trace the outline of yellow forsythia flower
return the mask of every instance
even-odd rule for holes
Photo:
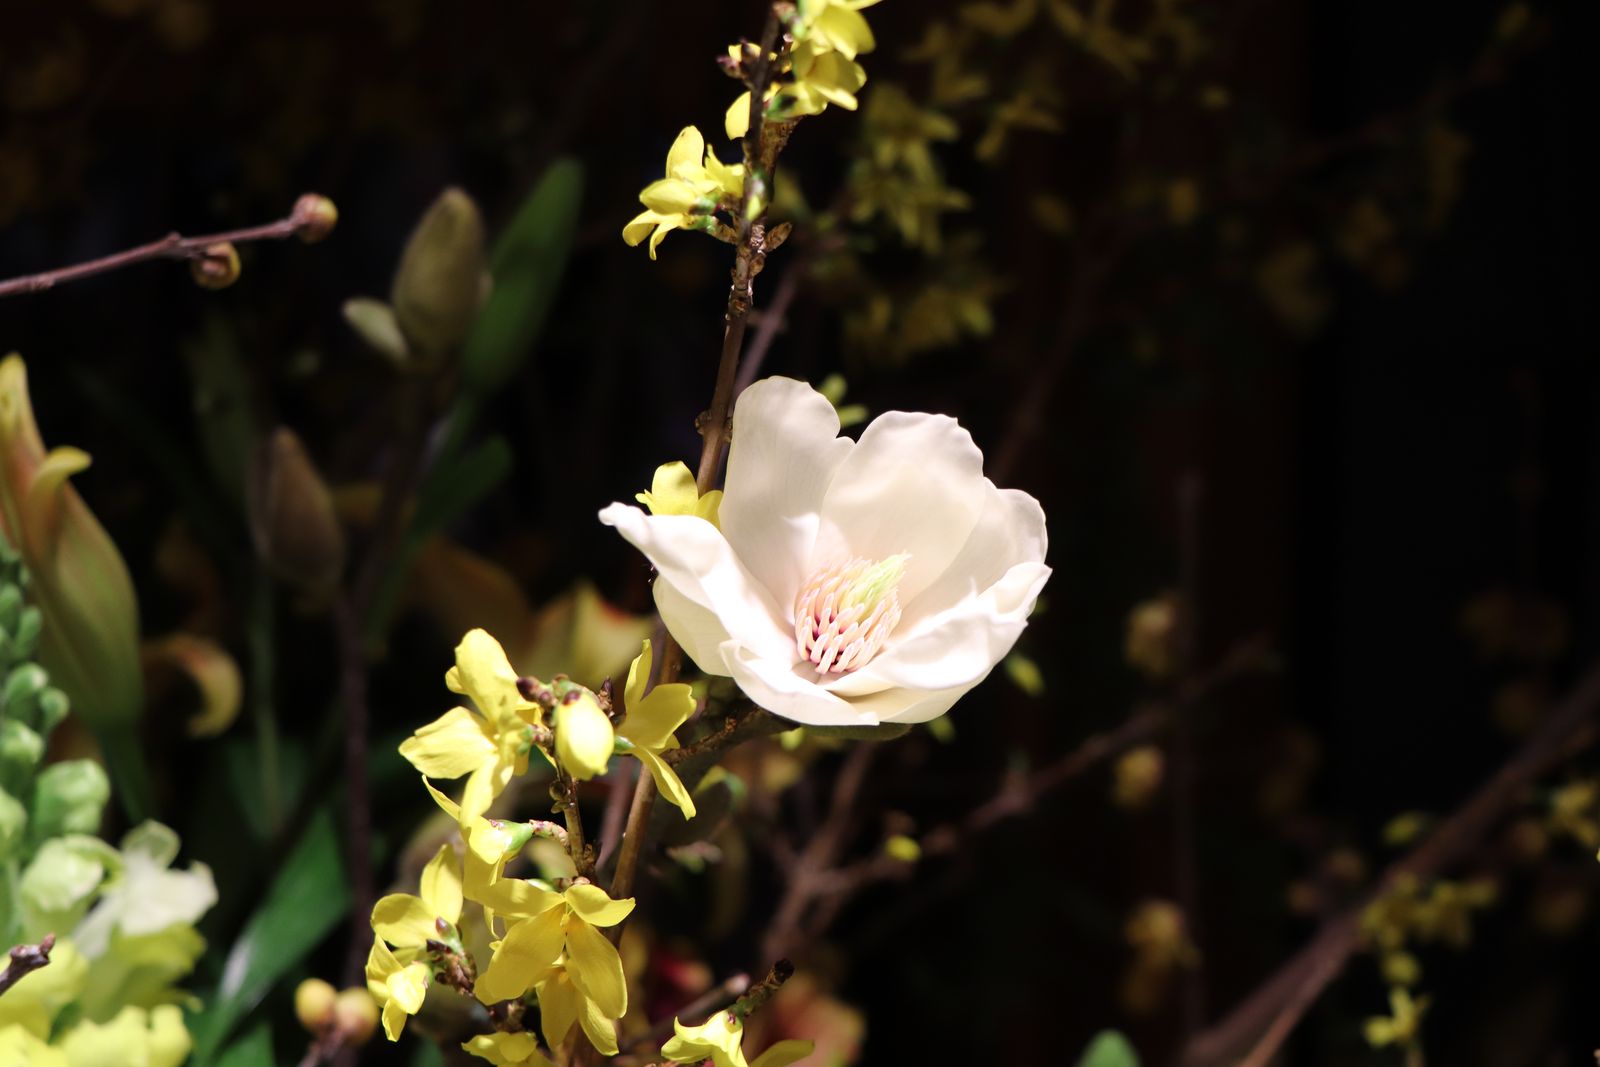
[[[682,683],[660,684],[646,693],[653,655],[650,641],[644,641],[641,653],[630,666],[625,693],[626,716],[616,733],[631,746],[626,750],[641,761],[652,776],[660,793],[683,812],[685,818],[693,818],[696,810],[691,795],[670,765],[661,760],[660,753],[679,746],[673,732],[693,713],[696,703],[689,685]]]
[[[636,494],[636,499],[654,515],[695,515],[717,526],[722,490],[712,490],[703,495],[699,494],[694,476],[684,462],[677,461],[659,466],[653,475],[651,490]]]
[[[454,929],[459,922],[463,904],[462,869],[450,845],[444,845],[424,869],[420,881],[420,896],[393,893],[380,899],[373,908],[371,922],[376,936],[366,969],[367,988],[382,1007],[383,1028],[390,1040],[397,1040],[406,1016],[419,1011],[431,978],[431,968],[421,959],[428,951],[427,942],[456,937]],[[440,922],[448,925],[448,930],[440,930]]]
[[[747,1061],[742,1050],[744,1023],[736,1012],[729,1010],[716,1014],[699,1026],[686,1026],[680,1020],[674,1019],[675,1036],[662,1047],[662,1055],[671,1062],[698,1064],[709,1059],[714,1067],[786,1067],[810,1055],[815,1045],[810,1040],[786,1040],[771,1046],[753,1061]]]
[[[665,176],[645,187],[639,198],[646,209],[624,226],[623,239],[631,246],[636,246],[649,236],[649,255],[654,260],[659,243],[674,229],[703,228],[719,204],[739,201],[743,191],[743,164],[723,164],[706,145],[697,127],[689,126],[682,130],[669,150]]]

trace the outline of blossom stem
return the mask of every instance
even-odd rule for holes
[[[773,75],[772,54],[777,45],[781,21],[777,4],[770,4],[750,82],[750,115],[743,147],[745,174],[738,230],[738,244],[725,317],[725,330],[711,404],[700,428],[704,443],[695,481],[700,495],[710,490],[717,479],[728,437],[730,414],[745,331],[753,301],[753,280],[764,259],[764,228],[757,223],[758,208],[770,199],[771,175],[788,132],[770,136],[763,121],[766,89]],[[613,899],[630,895],[637,871],[655,795],[654,778],[642,773],[635,788],[610,890]],[[662,648],[657,685],[675,681],[681,666],[681,647],[669,636]],[[620,939],[623,923],[607,931],[614,942]]]
[[[189,237],[173,232],[155,241],[78,264],[0,281],[0,298],[49,290],[62,283],[78,280],[156,259],[197,260],[206,258],[218,244],[239,244],[263,240],[281,240],[301,235],[327,224],[307,209],[311,193],[296,202],[295,208],[288,216],[270,223],[213,234]]]
[[[51,933],[46,935],[36,944],[24,944],[11,948],[9,954],[10,962],[4,971],[0,971],[0,995],[2,995],[28,974],[46,966],[50,961],[50,954],[55,944],[55,935]]]

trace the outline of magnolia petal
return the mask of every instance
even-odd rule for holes
[[[453,925],[459,922],[463,905],[462,866],[451,844],[445,844],[425,867],[420,877],[420,893],[422,899],[436,917],[441,918]]]
[[[812,1054],[815,1048],[814,1041],[799,1039],[789,1039],[774,1044],[761,1053],[755,1060],[750,1062],[750,1067],[788,1067]]]
[[[626,980],[618,950],[594,927],[578,918],[566,923],[567,968],[574,984],[586,999],[593,1001],[602,1015],[609,1019],[619,1018],[626,1012],[627,1004]]]
[[[940,690],[889,689],[864,698],[851,700],[852,706],[874,714],[882,724],[903,723],[911,724],[929,721],[945,714],[964,695],[982,681],[981,677],[968,684]]]
[[[910,556],[898,591],[904,604],[943,575],[964,546],[988,502],[987,482],[982,473],[982,456],[968,432],[948,416],[891,411],[874,418],[837,471],[822,502],[819,532],[806,572],[856,557],[881,560],[904,552]]]
[[[858,670],[822,684],[841,696],[863,695],[891,688],[934,690],[977,684],[1011,649],[1023,630],[1038,594],[1052,572],[1043,563],[1016,564],[996,585],[937,615],[923,619],[907,635],[896,634],[878,656]]]
[[[568,888],[564,895],[566,903],[579,918],[591,925],[601,927],[611,927],[624,920],[634,910],[635,902],[633,898],[614,900],[603,890],[593,884],[578,884]]]
[[[496,757],[497,748],[483,721],[464,708],[456,707],[429,724],[420,728],[400,746],[399,753],[424,775],[429,777],[454,778],[474,772]]]
[[[911,599],[902,598],[903,614],[899,630],[902,637],[926,617],[948,609],[998,583],[1017,563],[1043,563],[1048,547],[1045,515],[1037,500],[1023,491],[996,488],[985,479],[986,500],[981,517],[958,554],[942,576]]]
[[[696,807],[690,793],[671,766],[667,764],[652,751],[642,747],[636,749],[633,754],[642,762],[653,778],[658,791],[668,801],[680,809],[685,819],[693,819],[696,814]]]
[[[657,611],[672,636],[703,674],[726,676],[730,673],[723,661],[719,646],[731,639],[727,628],[714,612],[692,601],[668,583],[658,580],[651,587]]]
[[[810,572],[809,561],[818,533],[819,515],[830,485],[856,446],[847,438],[840,437],[840,422],[832,403],[805,382],[777,377],[756,381],[742,393],[736,402],[724,497],[719,512],[720,528],[737,556],[780,606],[785,623],[791,622],[794,596]]]
[[[614,503],[600,512],[601,522],[614,527],[649,559],[659,573],[657,584],[666,582],[690,601],[714,613],[727,633],[771,656],[783,655],[794,646],[785,612],[780,609],[767,589],[748,571],[718,528],[694,516],[647,516],[638,508]]]
[[[540,974],[555,964],[561,953],[563,938],[561,909],[552,909],[533,918],[511,924],[505,937],[495,946],[489,966],[480,974],[474,987],[474,995],[485,1005],[519,997],[532,986]]]
[[[853,704],[825,689],[798,673],[792,654],[787,660],[764,658],[735,640],[727,642],[721,647],[721,654],[737,684],[759,706],[781,717],[809,725],[877,725],[880,720],[873,711]],[[811,672],[810,665],[805,663],[803,670]]]
[[[435,924],[436,912],[419,897],[407,894],[390,894],[377,901],[372,910],[371,925],[377,936],[390,944],[405,947],[416,947],[437,936]]]

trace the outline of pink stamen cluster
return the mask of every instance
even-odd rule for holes
[[[796,643],[799,653],[822,673],[843,673],[863,666],[880,650],[902,616],[896,586],[903,571],[905,557],[895,557],[882,562],[856,558],[818,570],[800,589],[794,602]]]

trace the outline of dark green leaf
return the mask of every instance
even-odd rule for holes
[[[231,1044],[216,1060],[216,1067],[276,1067],[270,1027],[263,1022],[250,1030],[247,1034]]]
[[[881,741],[892,740],[906,735],[912,729],[909,723],[886,723],[874,726],[805,726],[806,734],[819,738],[842,740]]]
[[[464,388],[482,394],[501,389],[515,373],[538,338],[554,304],[571,247],[582,197],[582,166],[569,158],[550,167],[495,245],[491,259],[492,292],[467,339],[462,356],[462,380]]]
[[[276,981],[303,960],[344,916],[351,903],[332,815],[325,807],[316,812],[296,846],[284,860],[263,901],[230,950],[220,980],[205,1012],[194,1021],[196,1067],[210,1064],[236,1024],[259,1003]]]

